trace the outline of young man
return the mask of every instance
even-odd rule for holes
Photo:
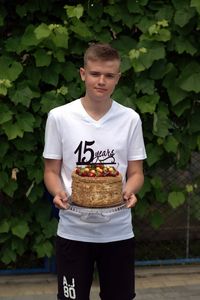
[[[84,58],[84,67],[80,68],[80,75],[85,84],[85,93],[84,97],[50,111],[46,126],[44,155],[45,161],[44,179],[47,189],[53,196],[55,206],[60,209],[56,248],[58,283],[58,299],[62,300],[67,299],[88,300],[93,277],[94,266],[95,262],[98,271],[100,286],[100,296],[102,300],[130,300],[135,297],[134,280],[134,236],[132,226],[131,209],[137,202],[136,194],[142,186],[144,181],[143,170],[143,161],[146,157],[140,117],[134,110],[123,106],[112,100],[111,96],[120,78],[120,58],[118,52],[109,45],[105,44],[93,44],[86,51]],[[98,159],[104,160],[109,165],[115,164],[117,168],[123,177],[123,197],[127,207],[118,211],[109,214],[109,220],[90,222],[81,218],[81,212],[70,210],[68,201],[71,194],[71,173],[77,165],[98,162]]]

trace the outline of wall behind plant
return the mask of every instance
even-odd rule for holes
[[[176,185],[172,191],[164,191],[164,178],[157,173],[158,168],[166,169],[172,166],[185,170],[189,165],[192,153],[200,150],[200,124],[199,120],[200,110],[200,64],[198,60],[200,47],[199,31],[200,27],[200,2],[196,0],[130,0],[84,1],[34,0],[22,1],[2,0],[0,4],[0,29],[1,33],[0,46],[0,197],[0,257],[3,264],[8,265],[29,253],[35,253],[38,257],[51,256],[53,252],[53,243],[57,222],[51,215],[51,207],[44,196],[42,152],[43,148],[44,128],[48,111],[52,108],[61,105],[81,96],[84,91],[78,73],[84,51],[90,42],[108,42],[118,49],[122,58],[122,78],[113,96],[118,101],[135,109],[140,113],[143,123],[144,135],[148,158],[145,164],[146,179],[144,187],[139,195],[141,199],[135,211],[142,218],[148,216],[149,206],[156,202],[162,202],[175,209],[186,201],[187,195],[197,188],[198,178],[194,178],[187,186],[181,187]],[[164,217],[156,211],[149,220],[152,226],[159,227]]]

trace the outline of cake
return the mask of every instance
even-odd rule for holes
[[[83,167],[78,167],[73,171],[72,176],[72,199],[73,203],[79,206],[85,207],[98,208],[103,208],[115,206],[122,204],[122,177],[120,173],[114,167],[102,165],[91,165]]]

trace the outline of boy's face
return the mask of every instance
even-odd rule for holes
[[[80,68],[80,72],[81,78],[85,83],[86,91],[86,97],[89,97],[90,100],[97,101],[109,100],[111,95],[113,92],[117,83],[118,83],[120,76],[119,68],[121,63],[117,60],[107,61],[96,60],[98,61],[88,61],[85,67],[84,68]]]

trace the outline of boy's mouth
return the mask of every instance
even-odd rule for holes
[[[105,92],[107,90],[104,88],[96,87],[95,90],[99,92]]]

